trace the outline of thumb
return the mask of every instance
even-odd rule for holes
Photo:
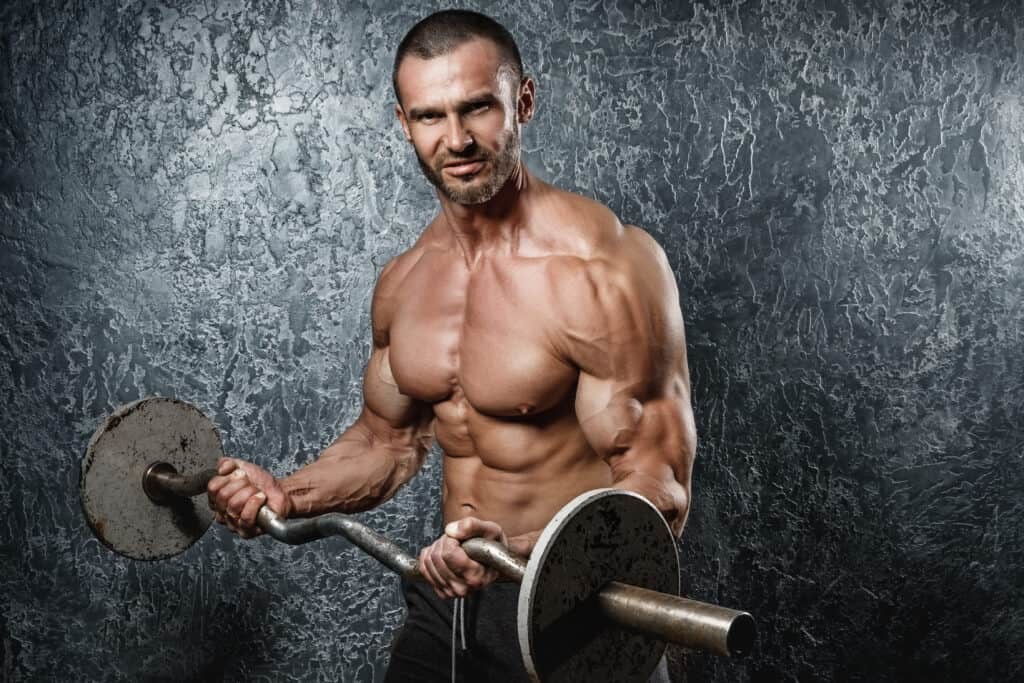
[[[457,521],[449,523],[445,528],[445,534],[460,541],[475,537],[481,537],[493,540],[502,540],[503,534],[501,527],[497,523],[486,521],[471,517],[467,517]]]
[[[263,492],[266,496],[266,504],[272,511],[281,516],[286,518],[291,514],[292,510],[291,502],[287,495],[279,486],[271,486]]]
[[[458,540],[465,540],[471,536],[470,532],[472,527],[473,518],[463,518],[463,519],[449,523],[444,530],[445,535]]]

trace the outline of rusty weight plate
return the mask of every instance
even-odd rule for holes
[[[80,485],[82,507],[90,527],[102,543],[116,552],[135,559],[152,560],[167,558],[184,551],[203,535],[213,521],[213,515],[204,496],[177,499],[168,504],[155,504],[142,489],[143,475],[149,466],[158,462],[169,463],[180,473],[186,474],[215,467],[223,452],[220,437],[213,423],[193,405],[173,399],[150,397],[119,407],[97,429],[89,443],[82,466]]]
[[[518,607],[519,640],[525,666],[533,679],[545,683],[647,681],[665,651],[665,643],[616,626],[599,613],[593,596],[606,582],[617,581],[675,595],[679,593],[679,562],[674,536],[659,511],[642,496],[621,490],[601,489],[581,494],[562,509],[545,528],[531,554],[521,586]]]

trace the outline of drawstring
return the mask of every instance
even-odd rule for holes
[[[464,651],[468,649],[466,643],[465,614],[465,599],[460,597],[457,601],[459,608],[459,625],[461,644],[461,650]]]
[[[464,619],[465,611],[465,602],[463,597],[457,597],[454,601],[452,621],[452,638],[451,661],[452,683],[456,683],[456,635],[458,632],[461,642],[461,651],[467,650]]]

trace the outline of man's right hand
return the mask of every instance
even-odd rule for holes
[[[270,473],[258,466],[238,459],[222,458],[218,464],[218,475],[211,479],[207,488],[209,504],[216,514],[216,520],[244,539],[260,535],[262,531],[255,522],[258,511],[265,504],[279,516],[287,518],[292,512],[292,504],[288,495]]]

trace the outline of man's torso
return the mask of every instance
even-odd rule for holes
[[[387,321],[389,345],[381,369],[403,394],[433,406],[435,436],[446,454],[443,497],[446,522],[469,515],[498,522],[510,536],[541,528],[562,505],[580,492],[612,484],[610,469],[585,440],[573,406],[579,372],[565,352],[574,342],[566,328],[567,305],[588,293],[565,291],[574,284],[563,276],[604,257],[631,237],[609,211],[588,200],[545,187],[547,198],[532,212],[520,243],[496,253],[482,253],[470,265],[455,241],[434,221],[414,247],[404,254]]]

